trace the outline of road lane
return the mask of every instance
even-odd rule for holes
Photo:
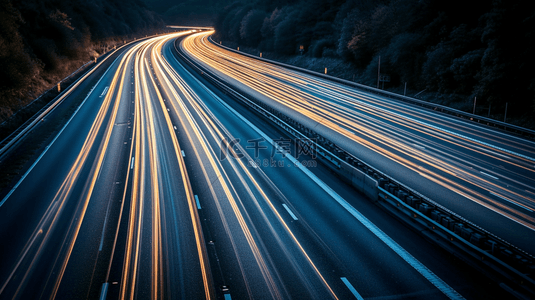
[[[193,58],[232,85],[290,116],[328,138],[347,151],[460,215],[530,253],[535,253],[535,242],[531,237],[535,228],[535,157],[535,143],[435,113],[351,88],[234,53],[220,48],[208,42],[206,37],[211,33],[200,33],[185,40],[182,47]]]
[[[462,298],[455,290],[442,280],[345,202],[365,201],[361,195],[345,191],[345,200],[308,171],[295,165],[296,153],[283,154],[283,147],[273,148],[273,140],[284,141],[279,132],[244,109],[235,109],[196,79],[174,58],[172,43],[177,34],[148,39],[132,46],[113,65],[68,124],[0,208],[0,238],[11,245],[0,250],[3,258],[0,266],[0,297],[41,298],[178,298],[183,299],[226,298],[257,298],[358,299],[374,297],[443,298]],[[313,169],[315,161],[303,156]]]
[[[251,125],[190,75],[179,64],[169,62],[180,76],[176,78],[178,107],[179,137],[184,136],[186,150],[190,144],[196,156],[191,160],[185,159],[192,165],[189,169],[192,177],[205,178],[205,184],[193,185],[201,200],[203,214],[207,219],[207,226],[212,235],[217,237],[214,247],[218,257],[224,256],[227,260],[235,256],[238,261],[247,255],[243,249],[236,255],[236,249],[225,250],[224,245],[219,246],[223,237],[230,236],[231,244],[238,229],[227,232],[216,233],[222,227],[232,226],[231,213],[238,214],[237,208],[225,209],[225,201],[235,201],[238,209],[242,206],[251,222],[248,226],[261,235],[252,235],[257,244],[265,245],[265,250],[273,265],[274,273],[280,275],[279,290],[287,292],[290,297],[309,292],[305,298],[325,298],[328,294],[320,294],[319,284],[304,284],[316,278],[325,280],[324,289],[333,291],[333,296],[342,299],[356,297],[345,281],[352,282],[352,287],[365,297],[383,296],[448,297],[405,261],[352,215],[335,202],[329,194],[298,168],[293,167],[293,162],[280,154],[273,156],[271,147],[267,147],[267,140],[257,149],[249,142],[263,137]],[[216,193],[204,193],[213,188],[219,180],[221,186],[227,185],[242,196],[234,200]],[[247,277],[244,284],[237,280],[230,272],[226,277],[232,277],[233,281],[222,281],[231,287],[231,295],[236,285],[239,293],[255,291],[248,288]],[[238,140],[242,142],[231,143],[226,158],[216,160],[222,149],[221,142]],[[265,166],[249,163],[258,160],[272,161]],[[233,269],[223,261],[221,267],[225,273]],[[307,272],[304,264],[294,263],[307,260],[311,270]],[[164,48],[164,57],[171,61],[172,54]],[[387,284],[385,278],[395,278],[396,284]],[[232,153],[246,155],[238,160],[233,158]],[[220,179],[238,177],[229,183]],[[460,297],[454,291],[449,297]],[[210,175],[210,168],[216,169],[214,174]],[[297,220],[288,212],[289,208]],[[205,155],[198,149],[205,149]],[[218,209],[214,211],[212,202]],[[187,123],[179,120],[192,120]],[[282,259],[289,256],[290,260]]]
[[[59,220],[62,216],[65,225],[72,226],[77,216],[75,212],[80,213],[80,201],[68,201],[69,192],[79,192],[80,187],[74,187],[77,177],[81,173],[86,176],[91,165],[84,167],[84,163],[89,156],[88,161],[94,160],[97,150],[91,148],[95,140],[101,140],[105,133],[105,127],[101,124],[109,124],[112,113],[110,111],[111,97],[102,98],[94,97],[90,94],[75,115],[49,147],[35,166],[13,193],[5,198],[2,208],[3,234],[8,234],[4,229],[9,228],[14,229],[18,236],[5,239],[11,241],[8,255],[11,259],[2,261],[11,264],[1,268],[6,271],[3,275],[3,288],[9,289],[8,283],[13,284],[14,293],[18,287],[26,285],[26,279],[31,282],[32,268],[38,268],[36,261],[42,255],[57,256],[41,249],[49,244],[54,229],[58,227]],[[120,59],[117,64],[113,64],[100,82],[113,80],[113,75],[121,63]],[[68,235],[67,230],[55,235],[57,241],[63,240]],[[36,273],[42,272],[53,267],[46,266]],[[17,277],[21,282],[8,281],[13,277]],[[32,292],[37,293],[42,292],[36,287]],[[25,274],[22,279],[15,274]],[[56,251],[61,249],[61,243]],[[87,120],[96,120],[88,123]],[[25,245],[26,240],[30,242]],[[54,176],[50,176],[51,171]]]
[[[177,154],[180,150],[158,101],[156,86],[147,78],[150,74],[148,63],[153,46],[161,37],[142,41],[129,48],[114,64],[89,95],[84,103],[28,174],[4,201],[0,213],[2,241],[10,241],[10,248],[2,247],[2,260],[0,293],[2,297],[47,298],[75,298],[116,297],[201,299],[210,298],[213,291],[208,274],[201,229],[195,213],[193,196],[182,159]],[[31,209],[23,209],[23,203],[31,203]]]

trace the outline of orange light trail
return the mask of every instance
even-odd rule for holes
[[[255,95],[267,104],[280,110],[289,110],[304,117],[310,129],[326,128],[395,162],[431,181],[535,231],[535,218],[529,214],[535,210],[535,147],[527,147],[526,142],[515,138],[489,134],[486,130],[469,131],[462,122],[447,121],[436,115],[368,93],[362,93],[347,87],[287,69],[223,49],[209,42],[208,37],[214,32],[203,32],[185,38],[181,46],[188,55],[216,75],[245,92]],[[508,150],[494,146],[494,144],[506,144]],[[351,149],[350,143],[343,143],[342,148]],[[499,164],[508,166],[497,171]],[[509,199],[505,204],[501,199]]]

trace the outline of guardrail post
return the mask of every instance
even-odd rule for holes
[[[379,55],[378,62],[378,74],[377,87],[379,90],[380,78],[380,57]]]

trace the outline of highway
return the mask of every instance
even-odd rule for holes
[[[239,90],[249,94],[321,134],[358,158],[465,218],[533,255],[535,250],[535,143],[494,130],[369,93],[245,56],[210,43],[207,38],[211,33],[207,32],[186,38],[181,48],[192,58]]]
[[[362,195],[343,183],[307,153],[299,153],[279,130],[195,75],[179,60],[174,48],[176,39],[191,32],[183,32],[149,38],[125,46],[103,75],[92,79],[95,83],[79,108],[0,202],[0,299],[253,299],[364,299],[371,298],[452,299],[503,298],[503,290],[384,213]],[[226,53],[225,64],[219,58],[203,64],[231,75],[228,81],[235,85],[247,79],[247,85],[264,95],[306,94],[306,110],[297,100],[286,110],[318,121],[320,111],[325,128],[334,132],[352,130],[362,143],[368,138],[380,144],[373,146],[368,140],[368,152],[379,151],[384,156],[408,157],[412,155],[430,157],[437,151],[419,152],[392,146],[417,137],[432,139],[423,133],[442,125],[439,116],[432,122],[424,112],[409,111],[407,106],[390,104],[392,112],[382,116],[370,105],[338,94],[342,87],[270,66],[271,72],[254,65],[257,74],[233,70],[249,59]],[[476,138],[459,124],[451,128],[453,138],[445,134],[433,138],[433,143],[450,139],[458,151],[468,151],[465,143],[475,143]],[[224,53],[206,42],[202,33],[186,39],[183,45],[197,58],[207,53]],[[529,148],[509,142],[499,154],[524,153],[514,158],[529,180]],[[518,213],[511,217],[519,227],[528,228],[532,215]],[[406,123],[410,113],[413,126],[391,135],[383,128]],[[472,175],[442,149],[450,164]],[[493,154],[499,150],[490,146],[479,151]],[[526,179],[510,173],[511,183]],[[262,81],[269,82],[270,92],[262,91]],[[295,84],[295,80],[307,84],[299,88],[286,86]],[[380,126],[369,118],[384,118]],[[469,135],[470,139],[460,142],[459,135]],[[529,199],[518,204],[531,208]],[[482,131],[480,139],[493,137]],[[414,162],[405,157],[405,168]],[[336,99],[320,100],[334,93]],[[434,157],[436,169],[444,168]],[[370,101],[382,101],[368,94]],[[342,128],[337,122],[348,122]]]
[[[5,298],[97,298],[106,294],[120,298],[208,298],[212,290],[208,276],[206,252],[190,186],[174,131],[169,125],[157,96],[148,61],[153,45],[158,38],[129,46],[100,79],[77,111],[15,188],[3,199],[0,214],[3,241],[9,241],[9,247],[2,247],[0,297]]]

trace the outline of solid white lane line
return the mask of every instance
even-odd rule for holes
[[[459,293],[452,288],[424,265],[415,258],[391,238],[379,229],[379,228],[353,207],[345,200],[307,168],[302,165],[298,160],[288,153],[285,157],[288,159],[327,193],[362,224],[405,261],[444,294],[451,299],[464,299]],[[254,130],[269,143],[275,146],[275,142],[261,130],[214,94],[208,90],[208,92],[212,94],[214,98],[219,100],[225,107]]]
[[[500,195],[496,194],[492,192],[490,192],[490,194],[501,199],[506,201],[517,206],[526,210],[530,212],[535,212],[535,211],[522,205],[504,197]]]
[[[363,215],[354,208],[344,199],[322,181],[318,177],[305,167],[296,159],[292,155],[288,154],[285,156],[297,167],[317,184],[360,222],[411,266],[442,292],[450,299],[465,299],[446,283],[420,262],[371,222]],[[276,144],[273,140],[257,127],[213,93],[208,88],[207,91],[210,94],[241,120],[249,126],[268,142],[274,146]],[[200,81],[196,80],[201,86],[205,86]]]
[[[194,195],[196,202],[197,208],[200,209],[201,209],[201,207],[199,199],[197,195]]]
[[[357,299],[361,300],[365,300],[363,298],[357,291],[353,286],[347,279],[346,277],[341,277],[341,279],[343,282]]]
[[[82,102],[74,112],[59,132],[45,149],[16,184],[4,198],[0,203],[0,208],[14,192],[20,185],[43,157],[54,143],[59,137],[84,105],[95,89],[99,84],[101,80],[105,77],[109,70],[111,70],[115,63],[120,57],[120,56],[115,59],[102,76],[97,82],[91,89]],[[99,63],[100,64],[103,62]]]
[[[286,204],[282,204],[282,205],[293,219],[295,220],[299,220],[298,219],[296,216],[290,209]]]
[[[480,173],[487,176],[492,178],[496,180],[498,180],[500,179],[496,177],[487,173],[480,171]]]

